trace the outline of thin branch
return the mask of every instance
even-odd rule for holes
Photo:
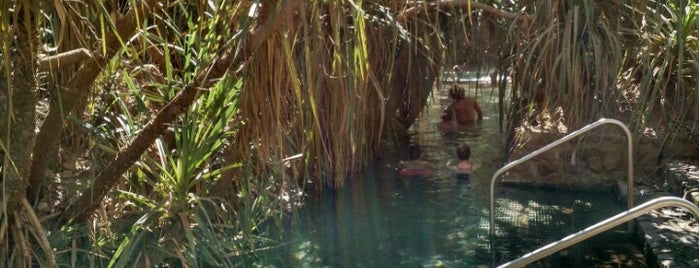
[[[31,227],[30,229],[36,237],[38,243],[43,250],[45,255],[52,267],[57,267],[56,257],[50,244],[45,231],[42,225],[34,211],[32,207],[26,198],[22,198],[21,203],[24,210],[23,213],[29,223]]]
[[[98,205],[111,188],[118,183],[123,173],[137,161],[140,157],[167,128],[169,124],[186,111],[196,99],[200,89],[211,87],[223,77],[231,67],[246,60],[262,43],[270,34],[275,32],[282,26],[282,22],[289,18],[303,4],[304,0],[289,0],[272,20],[252,31],[245,43],[249,44],[246,55],[236,58],[232,55],[236,52],[234,48],[228,49],[219,60],[213,63],[207,71],[201,72],[197,79],[183,89],[166,105],[158,112],[153,120],[149,122],[134,140],[117,154],[116,158],[96,179],[93,187],[84,192],[68,209],[60,220],[62,222],[69,222],[75,220],[85,220]]]
[[[34,200],[39,191],[44,177],[44,173],[48,167],[50,156],[49,152],[54,152],[59,140],[58,135],[63,131],[65,119],[74,112],[79,103],[86,98],[96,79],[102,71],[103,67],[116,53],[122,46],[121,40],[127,39],[135,33],[138,25],[137,20],[145,18],[151,8],[156,5],[157,0],[149,0],[141,5],[144,8],[134,8],[116,22],[115,32],[110,32],[105,41],[107,50],[106,56],[95,52],[91,60],[85,61],[82,65],[61,91],[56,93],[50,104],[50,109],[45,120],[40,128],[33,151],[33,156],[30,174],[30,184],[27,193],[29,200]]]
[[[39,71],[48,71],[58,69],[62,65],[69,65],[81,62],[86,59],[92,58],[92,53],[88,50],[84,48],[80,48],[68,51],[54,55],[42,57],[39,61]]]
[[[405,11],[402,15],[406,17],[416,15],[424,5],[435,7],[440,10],[443,7],[447,8],[452,7],[467,7],[470,2],[471,9],[480,9],[495,16],[507,19],[529,19],[529,15],[523,12],[525,11],[517,12],[510,12],[503,10],[497,8],[487,4],[476,2],[469,0],[443,0],[434,2],[426,3],[422,1],[412,1],[407,4],[411,7]]]

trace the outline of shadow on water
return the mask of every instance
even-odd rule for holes
[[[345,188],[326,192],[317,199],[309,200],[303,209],[297,212],[287,231],[292,242],[287,246],[268,252],[270,256],[266,259],[272,266],[295,267],[462,267],[491,266],[491,260],[488,228],[490,179],[493,173],[505,164],[504,134],[499,131],[496,100],[484,95],[478,98],[484,112],[484,120],[448,133],[437,130],[441,110],[450,103],[446,90],[434,90],[432,102],[411,129],[409,141],[387,145],[380,158],[367,169],[366,173],[351,178]],[[585,194],[579,196],[568,193],[543,193],[539,191],[524,191],[502,187],[496,200],[498,232],[503,234],[501,243],[496,243],[497,263],[508,261],[553,239],[557,240],[572,232],[571,228],[584,228],[575,223],[570,211],[592,210],[592,204],[584,199]],[[437,166],[430,177],[398,177],[398,161],[408,159],[407,148],[411,142],[422,146],[423,158]],[[460,144],[468,144],[472,151],[471,160],[482,167],[468,177],[458,176],[445,168],[445,163],[451,159],[456,160],[456,147]],[[537,230],[547,228],[544,224],[561,225],[565,233],[548,238]],[[603,214],[609,216],[616,212]]]

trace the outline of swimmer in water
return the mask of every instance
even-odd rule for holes
[[[474,171],[480,167],[476,164],[472,163],[469,161],[471,153],[470,147],[467,145],[462,145],[457,148],[457,154],[459,161],[454,165],[452,165],[451,160],[447,162],[446,166],[451,170],[456,172],[458,174],[470,174]]]
[[[448,109],[452,109],[454,116],[459,124],[468,124],[473,122],[477,120],[482,121],[483,117],[483,113],[477,101],[474,97],[468,96],[465,95],[465,90],[459,86],[455,86],[450,89],[450,97],[454,100]]]
[[[443,120],[438,123],[438,128],[441,132],[445,133],[452,132],[457,128],[453,119],[453,112],[451,109],[447,108],[442,111],[441,118]]]
[[[433,166],[431,162],[426,161],[422,159],[422,151],[420,147],[416,145],[411,145],[409,148],[409,154],[410,160],[406,161],[401,161],[400,164],[404,167],[399,171],[400,175],[407,176],[418,176],[416,175],[428,176],[431,174]]]

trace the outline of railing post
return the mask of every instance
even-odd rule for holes
[[[561,144],[604,124],[614,124],[620,126],[624,131],[627,137],[628,156],[627,161],[627,171],[628,175],[627,190],[627,205],[630,210],[633,206],[633,197],[634,193],[633,184],[633,142],[630,130],[620,121],[615,119],[601,118],[601,119],[575,131],[553,142],[518,159],[507,164],[495,172],[491,179],[490,190],[490,201],[489,216],[490,240],[491,254],[494,250],[494,210],[494,189],[497,178],[505,172]]]
[[[682,207],[688,210],[697,219],[699,219],[699,207],[687,200],[677,197],[669,196],[654,199],[602,221],[576,233],[568,236],[560,240],[544,246],[510,262],[501,265],[498,267],[523,267],[526,265],[578,243],[609,230],[619,225],[630,221],[655,209],[672,206]]]

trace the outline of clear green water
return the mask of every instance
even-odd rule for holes
[[[287,233],[291,242],[287,245],[268,252],[269,265],[287,267],[486,267],[507,262],[527,252],[568,235],[622,210],[611,193],[591,194],[515,188],[499,186],[496,191],[496,228],[498,236],[494,241],[495,252],[490,250],[489,225],[489,188],[492,174],[505,164],[504,140],[506,136],[499,130],[496,94],[482,84],[477,96],[486,116],[483,121],[450,134],[441,133],[436,129],[441,110],[450,103],[446,90],[435,90],[432,102],[411,130],[410,139],[396,144],[387,144],[382,156],[363,174],[355,175],[345,188],[309,200],[288,224]],[[421,144],[426,160],[433,162],[437,167],[430,178],[402,178],[397,175],[397,162],[407,158],[407,147],[410,142]],[[472,147],[472,160],[482,166],[466,180],[443,168],[448,159],[456,159],[456,147],[464,142]],[[473,84],[469,93],[476,94]]]

